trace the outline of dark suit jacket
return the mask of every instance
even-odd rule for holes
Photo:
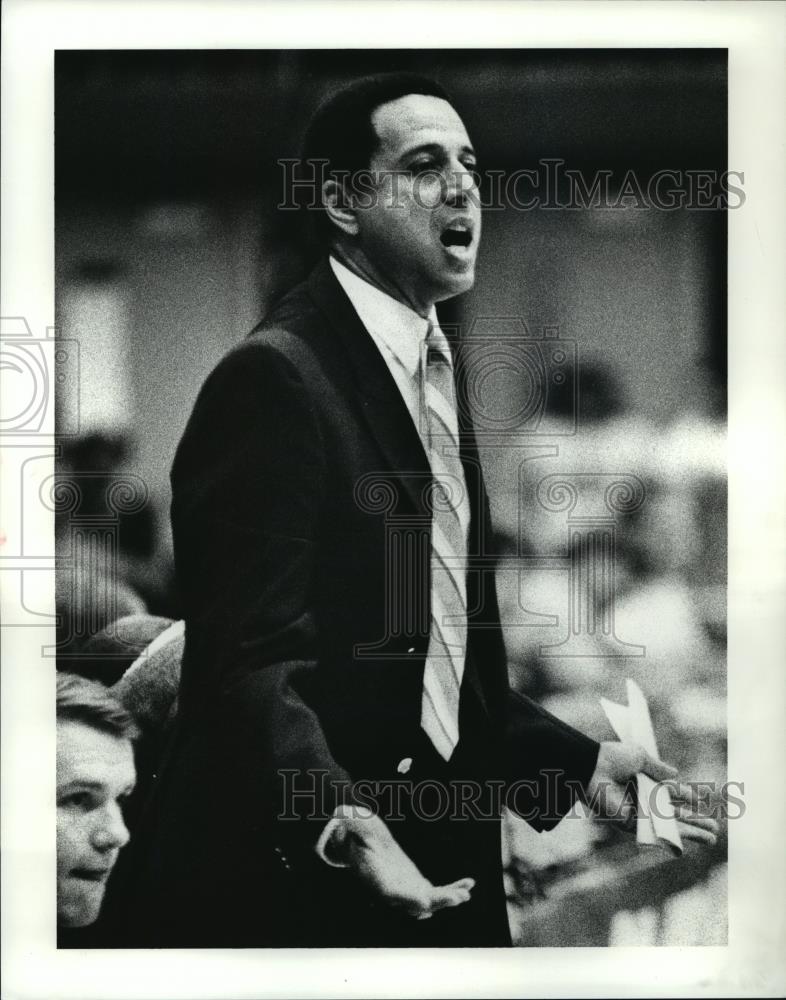
[[[477,450],[467,413],[460,413],[462,456],[472,508],[468,575],[469,641],[461,700],[460,743],[449,765],[439,759],[420,729],[422,677],[429,636],[430,470],[420,438],[384,361],[326,262],[279,303],[267,320],[217,366],[201,392],[174,461],[172,518],[176,563],[187,625],[177,733],[143,822],[125,854],[125,889],[114,894],[124,943],[153,945],[508,944],[500,861],[500,792],[516,781],[534,782],[513,803],[539,828],[552,826],[572,803],[575,792],[552,774],[584,784],[594,768],[598,745],[510,690],[494,582],[492,529]],[[422,922],[395,916],[366,896],[352,873],[329,868],[312,849],[328,815],[340,801],[364,801],[381,788],[398,787],[397,804],[376,799],[382,816],[424,874],[438,884],[471,874],[478,882],[471,903]],[[451,782],[479,790],[473,805],[457,820],[439,791]]]

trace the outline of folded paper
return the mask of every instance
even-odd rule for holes
[[[639,773],[637,777],[637,843],[651,845],[664,842],[671,846],[677,854],[684,852],[668,784],[657,783],[647,775]],[[610,723],[621,741],[632,741],[638,743],[657,759],[658,754],[655,736],[646,699],[636,682],[629,678],[626,683],[628,704],[622,705],[600,698],[601,704]]]

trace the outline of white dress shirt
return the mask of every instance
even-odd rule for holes
[[[420,391],[420,369],[429,323],[438,324],[435,307],[426,320],[409,307],[361,278],[331,255],[329,264],[383,358],[420,433],[419,419],[421,410]]]

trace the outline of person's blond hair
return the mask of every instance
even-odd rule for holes
[[[56,685],[56,715],[58,721],[72,721],[79,722],[119,738],[134,740],[138,737],[139,731],[131,715],[116,697],[103,684],[71,673],[58,671]]]

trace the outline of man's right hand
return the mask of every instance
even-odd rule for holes
[[[423,876],[412,861],[399,845],[382,819],[366,810],[360,811],[349,807],[340,819],[326,848],[334,861],[351,868],[376,896],[388,905],[416,919],[428,919],[441,909],[457,906],[468,901],[475,882],[470,878],[463,878],[444,886],[435,886]]]

